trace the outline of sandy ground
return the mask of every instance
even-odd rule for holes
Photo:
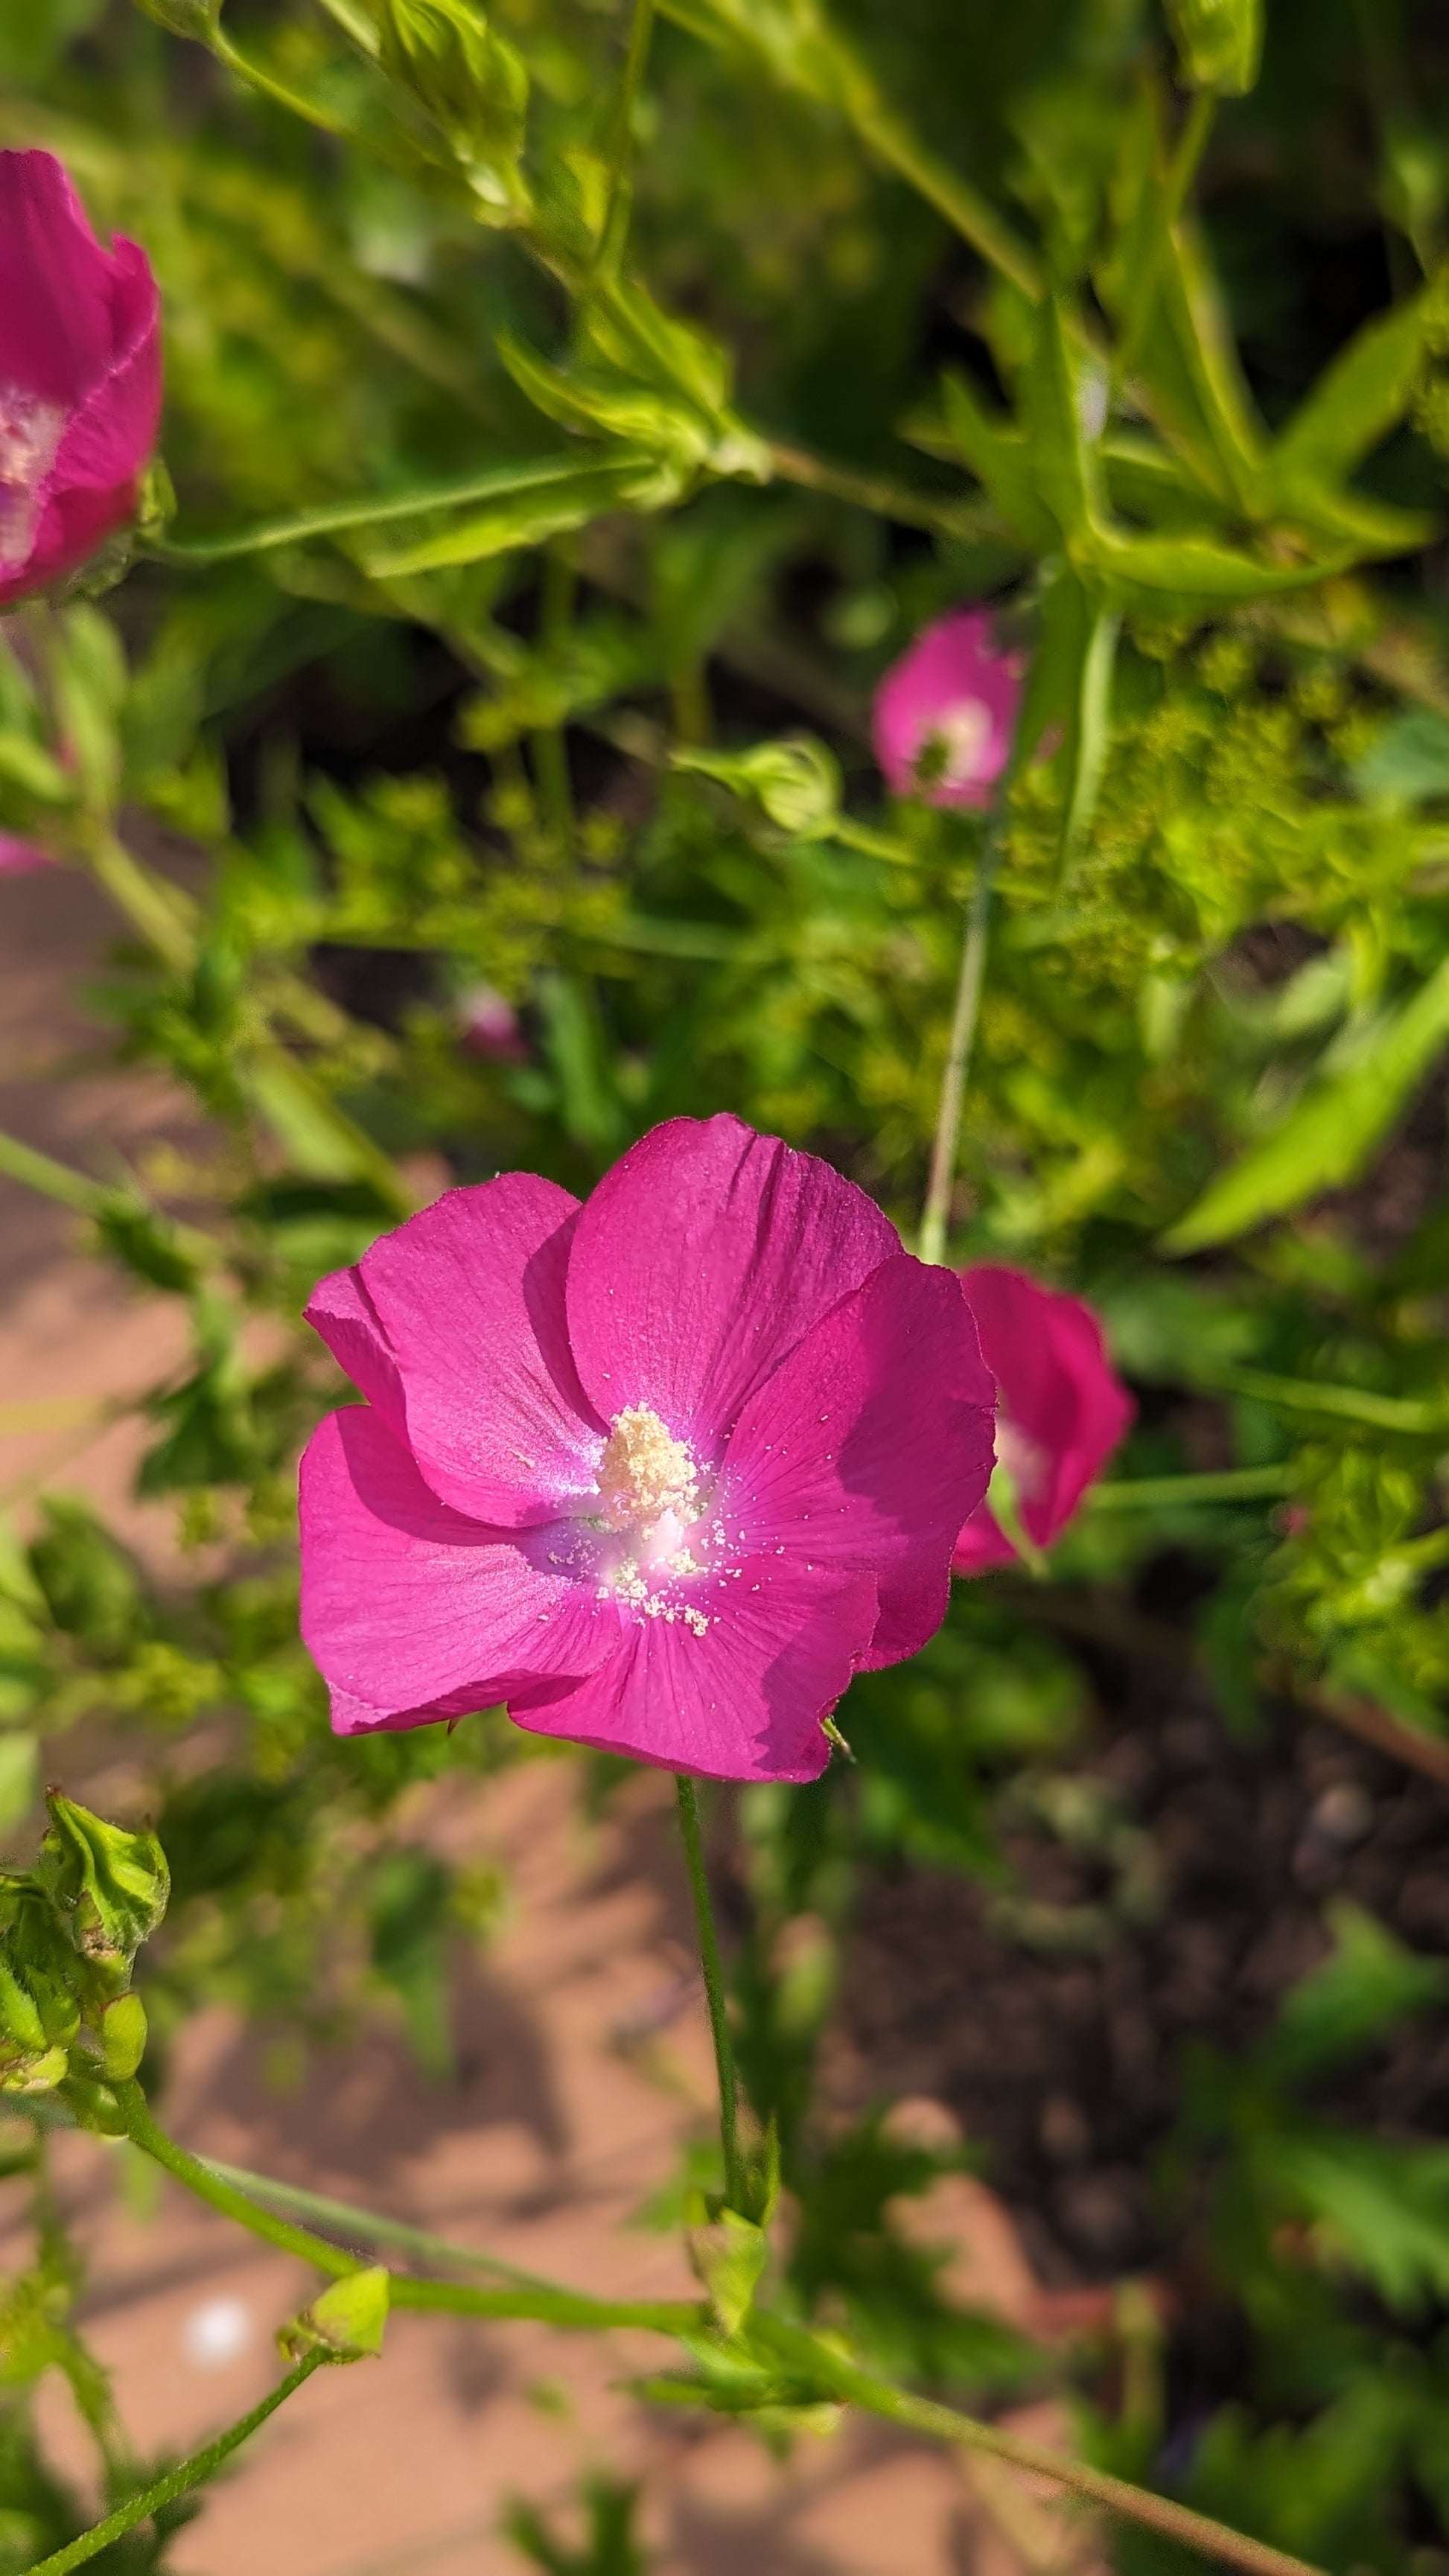
[[[381,2026],[347,2054],[314,2057],[300,2087],[278,2090],[260,2040],[218,2009],[191,2025],[177,2053],[165,2116],[188,2146],[443,2232],[578,2286],[629,2297],[688,2295],[693,2287],[674,2241],[638,2224],[638,2209],[709,2114],[708,2040],[662,1782],[644,1775],[605,1825],[580,1822],[563,1766],[540,1760],[453,1801],[436,1826],[451,1844],[502,1864],[513,1891],[503,1931],[473,1962],[458,1995],[459,2077],[444,2087],[420,2078],[399,2035]],[[520,2569],[499,2517],[515,2493],[569,2507],[581,2475],[599,2466],[645,2478],[644,2527],[663,2571],[700,2576],[1055,2576],[1079,2561],[1083,2536],[1009,2472],[983,2476],[883,2426],[857,2422],[832,2439],[802,2439],[782,2463],[745,2431],[641,2403],[626,2382],[678,2357],[656,2338],[561,2336],[539,2328],[402,2315],[390,2322],[383,2359],[318,2375],[255,2440],[176,2548],[178,2565],[206,2576],[359,2576]],[[83,2316],[140,2451],[187,2449],[252,2405],[276,2376],[273,2330],[317,2286],[290,2259],[257,2246],[120,2149],[76,2135],[61,2141],[59,2173],[90,2267]],[[74,1218],[0,1175],[0,1496],[19,1512],[50,1481],[125,1513],[136,1435],[92,1409],[154,1381],[178,1356],[176,1325],[163,1300],[142,1301],[80,1251]],[[74,879],[54,873],[0,883],[0,1129],[101,1176],[188,1133],[187,1111],[159,1076],[111,1070],[79,997],[112,935],[102,903]],[[952,2246],[959,2294],[1027,2322],[1039,2296],[1008,2219],[986,2189],[963,2179],[943,2186],[926,2223]],[[42,2398],[47,2432],[66,2461],[84,2456],[58,2382]],[[0,2207],[7,2267],[23,2259],[10,2188]],[[1063,2424],[1049,2407],[1012,2420],[1057,2441]],[[128,1522],[138,1539],[165,1545],[165,1515]]]

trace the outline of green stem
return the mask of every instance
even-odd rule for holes
[[[336,2279],[362,2268],[354,2255],[260,2208],[243,2193],[169,2137],[153,2119],[139,2083],[134,2078],[113,2088],[129,2137],[188,2190],[265,2241],[299,2257]]]
[[[546,821],[565,858],[573,858],[575,847],[575,816],[565,731],[559,724],[541,726],[533,735],[533,752],[541,807]],[[576,586],[575,567],[565,541],[558,541],[544,553],[540,633],[545,651],[559,653],[567,641]]]
[[[845,113],[870,151],[918,192],[984,260],[1035,304],[1044,292],[1040,268],[1031,250],[988,200],[926,146],[886,103],[860,83],[851,83],[844,99]]]
[[[627,240],[633,198],[633,124],[635,107],[647,64],[655,15],[655,0],[634,0],[626,59],[613,112],[607,155],[610,168],[609,197],[597,255],[597,269],[602,278],[614,279],[619,273]]]
[[[1306,2562],[1246,2536],[1159,2495],[937,2403],[908,2394],[879,2379],[809,2333],[757,2309],[751,2320],[751,2334],[838,2397],[886,2420],[999,2459],[1045,2477],[1076,2494],[1197,2553],[1260,2576],[1319,2576]]]
[[[792,445],[770,440],[769,451],[776,474],[784,481],[846,501],[895,522],[970,540],[999,533],[1000,523],[990,505],[929,494],[891,478],[838,465]]]
[[[718,2080],[721,2138],[727,2204],[744,2215],[744,2178],[738,2138],[737,2082],[726,2005],[724,1983],[702,1846],[697,1791],[693,1778],[681,1773],[676,1778],[679,1820],[698,1933],[703,1977],[711,2027]]]
[[[567,2327],[636,2326],[671,2334],[694,2329],[706,2313],[699,2303],[606,2301],[524,2274],[497,2291],[391,2274],[390,2305],[495,2318],[521,2318]],[[198,2197],[258,2237],[337,2279],[364,2268],[356,2255],[262,2208],[231,2178],[232,2168],[219,2168],[190,2154],[159,2128],[135,2079],[114,2087],[130,2140]],[[341,2204],[320,2203],[313,2195],[300,2195],[320,2215],[335,2214],[347,2225],[364,2218],[363,2232],[382,2239],[400,2232],[389,2222],[371,2220]],[[489,2261],[418,2232],[419,2247],[455,2261]],[[259,2190],[297,2202],[300,2196],[289,2188],[258,2181]]]
[[[241,2191],[251,2202],[270,2203],[284,2211],[288,2209],[339,2229],[363,2246],[394,2244],[427,2260],[492,2272],[521,2287],[552,2291],[554,2285],[502,2259],[403,2222],[366,2211],[354,2205],[209,2158],[195,2160],[203,2171]]]
[[[937,1266],[944,1261],[967,1078],[973,1051],[983,987],[991,903],[1000,845],[999,828],[989,827],[966,915],[966,928],[919,1240],[919,1258]]]
[[[431,510],[505,498],[514,494],[576,479],[581,465],[577,454],[493,466],[462,478],[413,486],[397,492],[368,495],[322,505],[209,540],[180,543],[159,540],[152,550],[168,561],[205,566],[323,536],[418,516]],[[623,469],[643,460],[643,451],[611,446],[608,462]]]
[[[1126,1479],[1093,1485],[1082,1500],[1094,1510],[1168,1509],[1180,1505],[1272,1499],[1291,1490],[1294,1479],[1292,1468],[1285,1463],[1202,1473]]]
[[[1153,235],[1149,256],[1112,365],[1113,396],[1129,381],[1156,312],[1159,286],[1171,228],[1180,218],[1212,129],[1217,107],[1216,93],[1202,89],[1192,97],[1164,183],[1160,217]]]
[[[64,2576],[205,2479],[290,2397],[329,2355],[323,2351],[310,2352],[254,2409],[207,2445],[122,2504],[90,2530],[33,2566],[27,2576]]]

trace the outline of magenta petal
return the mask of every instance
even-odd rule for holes
[[[587,1681],[569,1691],[544,1687],[510,1697],[510,1715],[525,1728],[703,1777],[755,1782],[811,1780],[824,1769],[830,1749],[821,1727],[858,1667],[875,1621],[875,1589],[869,1574],[807,1573],[797,1560],[755,1557],[700,1588],[696,1596],[710,1626],[702,1638],[684,1624],[645,1619],[632,1625],[620,1650]]]
[[[367,1309],[401,1386],[408,1445],[424,1477],[442,1499],[479,1520],[511,1528],[549,1521],[567,1501],[591,1493],[604,1435],[578,1382],[565,1326],[564,1279],[578,1203],[555,1183],[514,1172],[485,1184],[453,1190],[371,1246],[356,1269],[358,1303]],[[366,1387],[373,1394],[380,1362],[369,1357]],[[317,1327],[332,1341],[331,1317]]]
[[[862,1665],[873,1669],[919,1650],[946,1615],[952,1549],[963,1521],[984,1495],[992,1467],[995,1390],[955,1275],[898,1253],[828,1315],[749,1401],[730,1444],[713,1504],[732,1544],[783,1550],[836,1571],[853,1567],[873,1573],[879,1593],[879,1620]]]
[[[0,608],[83,564],[135,511],[138,475],[154,444],[160,415],[162,383],[159,301],[150,266],[136,244],[119,239],[111,252],[98,245],[64,169],[46,152],[0,152]]]
[[[714,1460],[751,1392],[834,1304],[900,1248],[894,1231],[871,1199],[820,1160],[759,1135],[730,1115],[701,1122],[680,1118],[657,1128],[627,1152],[599,1184],[580,1215],[569,1264],[567,1294],[569,1332],[581,1380],[601,1416],[610,1421],[626,1405],[650,1406],[705,1464]]]
[[[406,1443],[406,1422],[402,1384],[395,1361],[356,1268],[330,1274],[317,1284],[303,1313],[345,1372],[399,1440]]]
[[[473,1522],[440,1502],[376,1414],[354,1407],[324,1419],[307,1448],[301,1467],[302,1634],[315,1660],[336,1695],[339,1728],[411,1723],[497,1704],[513,1690],[553,1677],[581,1678],[617,1649],[621,1632],[620,1610],[589,1576],[585,1535],[568,1525],[513,1535]]]
[[[1133,1401],[1110,1364],[1097,1319],[1084,1303],[1002,1265],[980,1265],[963,1273],[962,1288],[975,1318],[985,1358],[999,1389],[1001,1416],[999,1450],[1016,1483],[1018,1504],[1027,1533],[1040,1548],[1051,1545],[1133,1421]],[[961,1530],[953,1565],[958,1573],[973,1575],[1015,1560],[1015,1551],[984,1503]]]
[[[113,358],[111,260],[96,241],[68,174],[55,156],[40,150],[0,151],[0,383],[22,387],[72,408],[108,368]]]

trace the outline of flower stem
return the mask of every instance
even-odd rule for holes
[[[1307,2563],[1154,2493],[1036,2443],[894,2387],[807,2331],[757,2309],[752,2319],[752,2333],[798,2370],[802,2370],[842,2400],[911,2429],[987,2454],[1039,2475],[1188,2549],[1256,2576],[1318,2576]]]
[[[722,1970],[702,1846],[697,1791],[693,1778],[680,1773],[676,1778],[679,1819],[698,1932],[702,1968],[717,2070],[726,2203],[744,2215],[744,2179],[738,2139],[737,2082],[727,2015]]]
[[[674,2335],[695,2327],[704,2313],[698,2302],[605,2301],[526,2274],[495,2290],[394,2274],[390,2278],[390,2304],[395,2308],[433,2309],[492,2318],[521,2318],[567,2327],[634,2326]],[[262,2208],[227,2175],[185,2151],[156,2124],[135,2080],[114,2088],[131,2140],[198,2197],[257,2236],[337,2279],[365,2267],[357,2255]],[[319,2214],[336,2214],[364,2234],[372,2225],[362,2213],[323,2203]],[[427,2239],[427,2249],[452,2261],[487,2260]],[[380,2236],[392,2232],[385,2222],[375,2229]],[[261,2182],[260,2190],[281,2189]]]
[[[1293,1469],[1286,1463],[1156,1477],[1126,1478],[1091,1486],[1082,1500],[1087,1507],[1107,1510],[1158,1509],[1197,1504],[1226,1503],[1277,1498],[1292,1489]]]
[[[647,63],[655,14],[655,0],[634,0],[626,58],[613,112],[607,155],[610,167],[609,199],[598,248],[598,271],[610,280],[619,274],[629,228],[633,193],[633,120],[636,101]]]
[[[219,2436],[127,2500],[95,2526],[38,2563],[29,2572],[29,2576],[64,2576],[205,2479],[244,2443],[330,2355],[324,2349],[308,2353],[258,2405]]]
[[[976,880],[967,909],[965,934],[918,1247],[920,1260],[936,1265],[943,1264],[967,1078],[975,1039],[984,974],[992,894],[999,853],[999,828],[994,820],[988,830]]]

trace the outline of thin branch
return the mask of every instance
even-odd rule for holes
[[[27,2576],[64,2576],[204,2480],[254,2433],[331,2355],[323,2349],[310,2352],[257,2406],[220,2436],[122,2504],[90,2530],[27,2570]]]
[[[1197,2553],[1257,2576],[1320,2576],[1307,2562],[1253,2539],[1177,2503],[1035,2443],[931,2401],[913,2396],[874,2376],[808,2332],[757,2311],[751,2332],[794,2366],[843,2399],[885,2419],[1044,2476],[1073,2493]]]
[[[743,2169],[739,2150],[737,2084],[720,1957],[702,1845],[697,1792],[693,1778],[682,1774],[675,1777],[680,1825],[697,1926],[703,1975],[717,2070],[726,2197],[729,2206],[744,2214]]]

